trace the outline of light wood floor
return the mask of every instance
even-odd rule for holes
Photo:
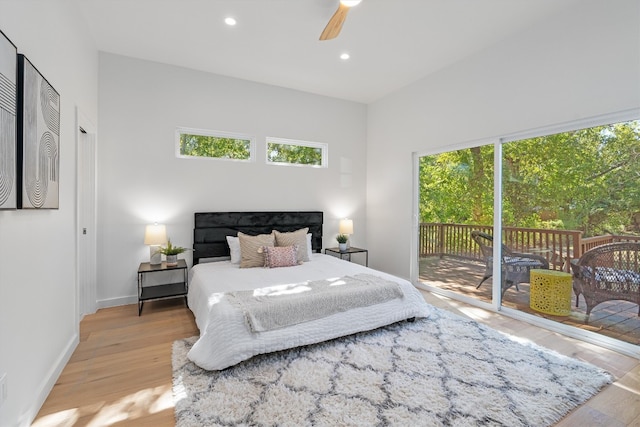
[[[143,314],[138,318],[136,305],[102,309],[82,320],[80,343],[34,422],[33,426],[174,426],[174,419],[171,390],[171,345],[174,340],[199,334],[191,313],[184,305],[183,298],[145,303]],[[616,377],[616,381],[558,423],[559,427],[578,426],[640,426],[640,362],[635,359],[563,336],[525,323],[439,296],[424,292],[427,302],[487,324],[496,329],[525,338],[564,354],[581,359],[608,370]]]
[[[173,426],[175,422],[171,388],[172,384],[171,353],[172,341],[199,334],[191,312],[185,306],[184,297],[157,301],[145,302],[142,315],[138,317],[137,304],[104,309],[83,319],[80,326],[80,342],[37,416],[34,426],[94,426]]]

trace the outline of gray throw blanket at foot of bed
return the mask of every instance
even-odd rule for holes
[[[359,274],[327,280],[311,281],[298,284],[277,286],[247,291],[231,292],[227,294],[230,303],[240,308],[243,312],[250,328],[254,332],[267,331],[325,317],[338,312],[342,312],[353,308],[368,306],[385,302],[397,298],[402,298],[403,294],[398,283],[367,274]]]

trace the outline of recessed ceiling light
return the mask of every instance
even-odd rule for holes
[[[340,56],[341,59],[344,60],[348,60],[350,57],[351,56],[347,53],[342,53]]]
[[[234,18],[230,17],[226,17],[224,21],[227,25],[231,26],[235,26],[237,22]]]

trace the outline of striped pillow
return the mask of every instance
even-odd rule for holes
[[[265,263],[264,255],[262,250],[263,246],[274,247],[275,241],[273,233],[254,236],[248,235],[238,231],[238,236],[240,244],[241,257],[240,262],[240,268],[262,267]]]
[[[302,250],[302,248],[307,248],[307,235],[309,228],[307,227],[291,232],[281,232],[274,230],[276,246],[280,247],[293,246],[297,245],[299,249],[297,252],[297,260],[300,262],[309,261],[308,250]]]
[[[265,262],[264,266],[269,268],[286,267],[299,265],[301,262],[297,261],[298,245],[293,246],[279,247],[264,247],[263,249],[265,258]]]

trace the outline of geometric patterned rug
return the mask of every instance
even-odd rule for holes
[[[257,356],[222,371],[205,371],[189,361],[186,356],[196,337],[176,341],[173,345],[173,388],[176,423],[180,427],[246,425],[341,426],[546,426],[554,424],[570,411],[583,403],[612,381],[612,375],[594,366],[559,354],[533,344],[520,342],[477,322],[432,306],[430,317],[412,322],[401,322],[378,329],[303,347]]]

